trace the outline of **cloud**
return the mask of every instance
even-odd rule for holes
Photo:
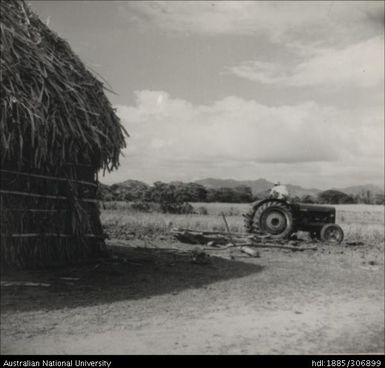
[[[316,1],[312,2],[294,1],[286,2],[278,1],[144,1],[142,2],[129,2],[123,6],[122,14],[131,21],[143,26],[152,27],[175,33],[191,33],[207,35],[236,34],[245,35],[266,34],[276,40],[290,38],[295,39],[299,37],[303,39],[323,36],[332,34],[334,39],[366,36],[383,29],[383,22],[380,17],[384,12],[384,2],[370,1],[353,2],[331,1]]]
[[[295,106],[283,106],[279,108],[272,108],[231,96],[210,105],[201,105],[195,106],[186,101],[172,98],[164,91],[142,91],[137,93],[137,105],[133,107],[119,107],[118,111],[133,138],[132,142],[140,149],[159,157],[171,160],[177,159],[192,160],[219,160],[223,159],[268,162],[294,162],[328,160],[335,160],[338,154],[329,142],[329,137],[324,143],[317,132],[321,133],[326,123],[324,119],[330,120],[333,113],[310,102]]]
[[[375,37],[368,40],[351,45],[341,49],[321,49],[309,58],[299,63],[294,67],[276,62],[247,61],[227,69],[230,72],[240,77],[266,84],[279,85],[294,86],[298,87],[318,85],[338,85],[340,86],[348,84],[363,87],[371,87],[377,85],[383,85],[384,79],[384,41],[383,37]]]
[[[254,100],[246,100],[234,96],[230,96],[208,105],[195,105],[187,101],[172,97],[165,91],[136,91],[136,103],[132,106],[118,106],[118,112],[126,129],[130,134],[120,172],[131,177],[150,178],[154,180],[162,178],[178,179],[190,178],[199,174],[210,173],[214,176],[227,171],[232,172],[226,176],[234,176],[242,172],[248,178],[256,176],[246,172],[253,173],[254,167],[264,167],[266,172],[271,172],[275,168],[288,166],[297,168],[315,165],[322,167],[338,167],[347,162],[354,162],[359,158],[364,163],[362,169],[368,170],[374,162],[382,162],[384,141],[382,111],[368,113],[324,107],[310,101],[296,105],[272,107],[263,105]]]

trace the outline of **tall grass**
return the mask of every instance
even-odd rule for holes
[[[147,213],[130,211],[114,210],[104,210],[101,214],[101,219],[103,224],[110,236],[124,236],[141,238],[146,237],[155,237],[159,235],[167,236],[173,227],[212,231],[226,231],[222,218],[216,215],[176,215],[156,213]],[[229,216],[227,219],[231,231],[236,232],[244,232],[242,216]]]

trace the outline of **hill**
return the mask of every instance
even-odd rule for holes
[[[370,191],[372,195],[380,194],[384,194],[384,188],[370,184],[365,184],[367,185],[350,186],[345,188],[342,188],[336,189],[347,194],[352,195],[356,195]]]
[[[272,187],[275,184],[265,179],[250,180],[246,180],[222,179],[209,178],[200,180],[194,182],[200,184],[208,188],[233,188],[241,185],[245,185],[250,187],[252,191],[253,195],[259,194],[264,192]],[[316,196],[321,190],[313,188],[309,189],[297,185],[287,184],[288,189],[293,196],[300,196],[309,195]]]

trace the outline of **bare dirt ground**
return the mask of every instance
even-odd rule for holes
[[[58,269],[49,271],[8,273],[2,274],[1,354],[311,354],[334,353],[384,353],[384,262],[383,245],[339,246],[319,245],[316,251],[297,252],[274,249],[261,249],[259,258],[250,258],[240,253],[234,254],[235,259],[230,259],[231,251],[213,252],[208,264],[195,264],[188,254],[175,254],[166,250],[143,248],[143,243],[132,241],[128,247],[111,247],[117,258],[76,267]],[[46,283],[51,286],[9,285],[10,281],[24,281]],[[158,241],[156,246],[192,249],[188,245]]]

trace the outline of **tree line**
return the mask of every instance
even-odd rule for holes
[[[268,197],[268,192],[253,194],[250,187],[242,185],[232,188],[208,188],[202,185],[195,183],[190,183],[176,182],[166,183],[158,181],[151,186],[139,181],[127,181],[124,185],[119,184],[115,184],[111,186],[100,184],[98,191],[98,198],[103,201],[116,201],[167,203],[212,202],[235,203],[248,203]],[[320,204],[352,204],[356,203],[375,204],[384,204],[384,194],[374,194],[369,191],[363,191],[356,195],[350,195],[337,190],[331,190],[321,192],[314,196],[310,195],[298,196],[291,197],[292,202],[296,202]]]
[[[252,202],[254,198],[250,187],[246,186],[240,186],[233,188],[207,188],[202,185],[195,183],[184,183],[180,182],[164,183],[159,181],[150,186],[144,183],[136,181],[132,181],[127,184],[122,185],[116,184],[109,186],[101,184],[98,193],[99,199],[106,201],[139,201],[158,202],[166,199],[170,201],[181,202],[215,202],[238,203],[245,203]]]
[[[330,204],[377,204],[381,205],[385,204],[385,199],[384,194],[380,194],[378,193],[374,194],[370,191],[362,191],[355,195],[350,195],[340,191],[331,189],[321,192],[316,196],[312,196],[306,195],[300,198],[296,197],[299,202],[307,203]]]

